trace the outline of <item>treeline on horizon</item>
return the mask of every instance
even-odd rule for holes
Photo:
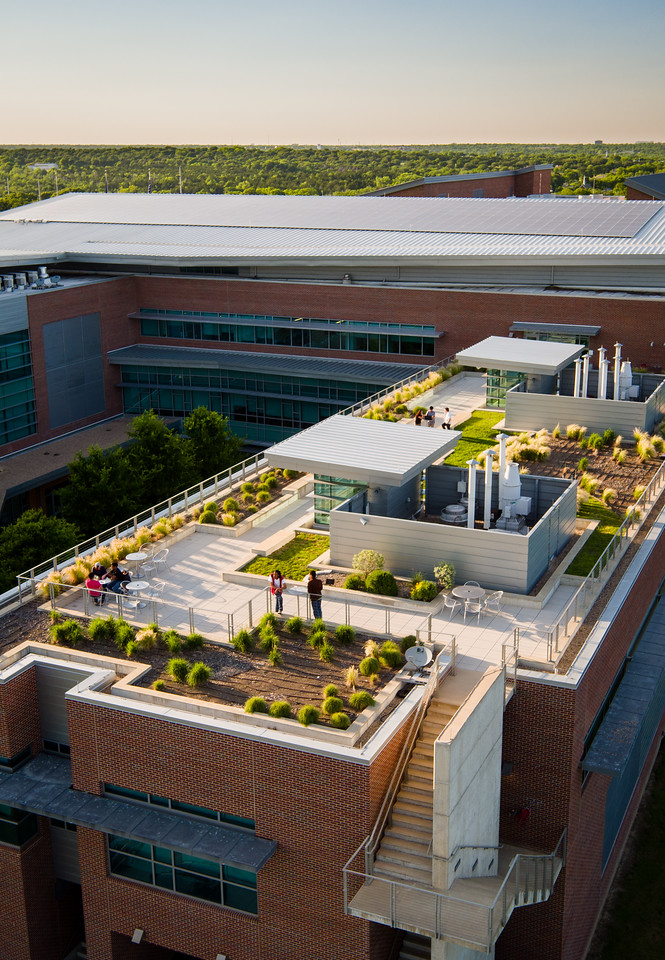
[[[665,143],[639,143],[635,144],[528,145],[524,144],[465,144],[358,147],[346,146],[78,146],[60,145],[0,147],[0,210],[69,192],[133,192],[225,194],[312,195],[352,195],[425,177],[498,171],[552,162],[552,191],[561,194],[603,193],[625,195],[625,178],[665,171]],[[35,170],[33,164],[57,164],[57,169]]]

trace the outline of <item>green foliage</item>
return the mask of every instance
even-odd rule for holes
[[[579,461],[577,467],[578,472],[585,472],[588,468],[589,461],[587,457],[582,457]]]
[[[230,497],[224,500],[223,505],[223,510],[227,513],[238,512],[239,508],[238,502],[234,498]]]
[[[569,424],[566,428],[566,437],[570,440],[581,441],[585,436],[587,427],[576,424]]]
[[[358,669],[360,674],[365,677],[370,676],[378,672],[380,668],[380,664],[377,658],[373,657],[365,657],[360,663]]]
[[[228,420],[216,412],[203,407],[198,407],[184,420],[184,430],[187,440],[188,453],[196,468],[196,479],[201,480],[212,476],[240,461],[242,454],[242,439],[234,434],[229,427]]]
[[[279,645],[279,640],[273,629],[268,625],[267,625],[261,629],[259,646],[266,652],[270,652]]]
[[[264,504],[270,501],[271,497],[269,492],[266,490],[262,490],[260,489],[256,496],[257,502]]]
[[[285,625],[286,630],[290,633],[294,635],[298,635],[302,633],[303,629],[303,618],[296,616],[294,616],[287,621]]]
[[[131,481],[136,500],[141,506],[159,503],[199,479],[192,452],[187,443],[177,436],[151,409],[135,418],[128,430],[128,435],[133,442],[125,454],[131,471]]]
[[[419,601],[430,601],[436,598],[437,594],[437,587],[434,582],[424,580],[417,584],[412,588],[410,593],[411,599]]]
[[[222,517],[223,526],[232,527],[237,524],[239,518],[238,514],[234,513],[225,513]]]
[[[622,518],[613,511],[604,506],[600,501],[590,496],[586,502],[578,504],[578,516],[587,519],[593,519],[598,521],[598,525],[566,570],[567,574],[579,576],[587,576],[603,552],[621,524]]]
[[[365,579],[359,574],[351,574],[346,579],[344,583],[344,588],[352,590],[361,591],[365,590]]]
[[[349,696],[349,703],[352,709],[358,712],[362,711],[368,707],[373,706],[376,702],[369,692],[364,690],[359,690]]]
[[[321,618],[317,618],[312,621],[311,628],[313,632],[326,632],[326,626],[325,621]]]
[[[436,581],[440,588],[445,590],[454,587],[455,583],[456,572],[454,564],[450,562],[444,562],[434,567],[433,571]]]
[[[609,428],[603,432],[602,437],[603,445],[608,446],[612,446],[614,443],[616,438],[616,434],[614,430]]]
[[[88,631],[90,638],[93,642],[102,641],[112,638],[113,632],[113,628],[109,629],[109,621],[105,618],[97,616],[88,623]]]
[[[204,506],[204,512],[210,512],[217,515],[219,511],[219,505],[214,501],[208,501]]]
[[[385,641],[382,645],[380,651],[380,662],[385,666],[391,669],[397,669],[401,667],[404,661],[404,657],[400,648],[394,641]]]
[[[262,616],[259,622],[259,628],[271,627],[273,629],[277,627],[279,623],[279,618],[274,612],[268,612]]]
[[[139,644],[134,640],[130,640],[124,649],[127,657],[132,658],[139,652]]]
[[[471,417],[455,428],[463,432],[454,451],[446,458],[445,464],[466,467],[468,460],[476,457],[482,452],[495,444],[495,435],[497,431],[493,429],[504,417],[504,411],[481,411],[475,410]]]
[[[232,639],[233,646],[239,651],[246,654],[253,645],[253,636],[251,632],[245,629],[241,629]]]
[[[180,683],[185,683],[188,675],[190,666],[189,661],[183,658],[171,658],[167,664],[167,670],[172,679]]]
[[[279,486],[279,481],[274,475],[268,477],[265,482],[267,486],[270,490],[273,490]]]
[[[208,681],[212,675],[212,671],[209,666],[202,662],[195,662],[187,674],[186,681],[189,686],[194,688],[202,685]]]
[[[366,577],[366,588],[368,592],[385,596],[397,596],[398,592],[397,583],[394,576],[389,571],[375,570]]]
[[[290,718],[292,715],[292,709],[290,703],[287,701],[275,701],[270,705],[269,712],[270,716],[277,718]]]
[[[587,446],[589,450],[595,451],[599,451],[604,445],[603,437],[599,434],[594,432],[587,437]]]
[[[308,644],[313,647],[322,647],[328,640],[328,636],[326,630],[313,630],[309,635],[307,639]]]
[[[199,649],[203,647],[205,643],[205,639],[201,634],[194,632],[182,638],[182,648],[188,650]]]
[[[335,637],[337,642],[343,644],[350,644],[354,642],[356,638],[356,631],[351,625],[341,624],[335,629]]]
[[[330,725],[338,729],[346,730],[349,726],[351,722],[350,718],[345,712],[336,712],[330,718]]]
[[[268,713],[268,706],[265,699],[259,696],[253,696],[246,701],[244,705],[244,711],[248,713]]]
[[[400,642],[400,649],[403,654],[412,646],[417,645],[418,641],[415,635],[406,635]]]
[[[153,682],[152,687],[155,691],[161,691],[165,689],[165,685],[164,680],[158,679]]]
[[[329,684],[324,687],[323,694],[324,699],[330,697],[335,697],[339,695],[338,687],[334,684]]]
[[[335,653],[334,646],[330,642],[326,640],[319,646],[319,659],[323,662],[329,663],[333,661]]]
[[[16,586],[16,576],[77,543],[80,538],[79,531],[75,525],[59,518],[46,516],[41,510],[31,509],[26,511],[13,523],[0,529],[0,594]]]
[[[283,475],[285,479],[292,480],[298,476],[298,472],[294,470],[288,468],[283,470]]]
[[[253,494],[254,490],[254,485],[250,482],[244,482],[241,486],[241,492],[245,494]]]
[[[353,556],[352,564],[354,569],[359,571],[362,577],[366,580],[369,574],[378,570],[382,570],[385,562],[384,556],[376,551],[371,549],[366,549]]]
[[[243,572],[258,574],[268,576],[276,567],[280,570],[285,578],[302,581],[309,569],[309,564],[329,546],[329,538],[324,535],[305,533],[298,533],[289,543],[269,557],[262,557],[256,558],[243,567]]]
[[[171,629],[162,635],[162,640],[164,644],[171,653],[179,653],[182,648],[182,641],[180,636],[175,630]]]
[[[49,629],[53,643],[59,645],[75,647],[79,645],[84,639],[84,635],[80,625],[75,619],[68,619],[60,623],[53,623]]]
[[[322,711],[329,716],[335,713],[342,711],[344,705],[342,699],[336,696],[329,696],[322,702]]]
[[[128,646],[135,643],[135,635],[133,627],[127,622],[119,618],[115,625],[114,641],[119,648],[127,652]]]
[[[218,524],[217,514],[215,512],[206,510],[201,513],[198,520],[199,524]]]
[[[268,654],[268,660],[272,666],[279,666],[282,662],[282,656],[278,644],[273,645]]]
[[[298,710],[297,719],[304,726],[306,726],[317,723],[321,712],[313,705],[305,705]]]
[[[105,530],[117,522],[125,519],[133,514],[138,506],[138,500],[134,487],[134,477],[125,451],[120,448],[105,450],[93,445],[85,453],[79,452],[68,466],[69,474],[68,483],[60,488],[61,508],[66,520],[74,524],[85,536]]]

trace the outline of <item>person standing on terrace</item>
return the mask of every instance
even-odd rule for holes
[[[316,570],[310,570],[309,577],[307,584],[307,589],[312,608],[313,615],[314,619],[318,619],[322,617],[322,597],[323,583],[317,576]]]
[[[270,574],[271,592],[275,599],[275,610],[278,614],[283,612],[283,601],[284,579],[281,573],[277,568]]]

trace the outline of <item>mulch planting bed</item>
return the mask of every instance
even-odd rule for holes
[[[309,704],[320,708],[325,685],[335,684],[344,703],[344,710],[353,721],[357,715],[348,705],[348,697],[353,691],[345,686],[345,675],[348,667],[357,666],[364,657],[364,644],[371,636],[360,633],[352,645],[335,644],[334,660],[328,664],[319,659],[318,651],[307,644],[304,635],[293,636],[284,630],[275,629],[280,641],[281,665],[274,666],[269,663],[266,652],[257,647],[246,654],[215,644],[206,644],[203,648],[172,654],[161,646],[149,651],[140,651],[130,660],[113,642],[86,640],[77,650],[150,665],[151,669],[139,683],[147,688],[157,679],[163,679],[165,692],[218,703],[242,707],[247,699],[253,696],[262,696],[269,704],[276,700],[288,700],[295,715],[300,707]],[[39,610],[37,601],[33,601],[0,619],[0,653],[24,641],[48,643],[50,620],[47,613]],[[214,678],[196,689],[172,680],[166,672],[167,661],[174,656],[205,663],[214,671]],[[360,678],[356,690],[367,689],[373,696],[394,677],[394,671],[381,667],[377,685],[371,685],[368,679]],[[321,714],[320,723],[327,723],[325,715]],[[79,620],[84,627],[88,621]]]

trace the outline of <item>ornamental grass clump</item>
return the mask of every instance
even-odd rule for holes
[[[602,502],[606,506],[608,506],[617,499],[617,491],[613,488],[608,487],[603,490],[601,497]]]
[[[335,728],[345,730],[350,726],[351,721],[349,715],[341,711],[330,715],[330,725]]]
[[[270,494],[268,490],[261,490],[256,494],[256,499],[258,503],[266,503],[271,500]]]
[[[127,622],[120,618],[116,621],[114,635],[114,641],[119,648],[127,652],[130,643],[134,643],[134,628]]]
[[[587,448],[593,451],[597,455],[599,450],[604,446],[604,442],[602,436],[596,432],[593,432],[587,439]]]
[[[267,626],[261,630],[259,636],[260,636],[259,645],[261,649],[269,653],[276,647],[279,645],[279,640],[276,634],[271,627]]]
[[[49,629],[51,637],[52,644],[76,647],[84,640],[84,635],[80,624],[75,620],[70,618],[60,623],[53,623]]]
[[[241,653],[247,653],[249,649],[253,646],[253,636],[251,632],[245,629],[241,629],[232,639],[233,646]]]
[[[222,516],[222,522],[224,526],[229,527],[234,527],[238,522],[240,516],[236,513],[233,512],[229,513],[224,513]]]
[[[270,716],[276,718],[282,718],[287,719],[292,717],[292,710],[290,702],[281,700],[283,701],[275,701],[270,705],[269,712]]]
[[[623,451],[619,446],[615,446],[613,450],[612,457],[614,461],[618,464],[622,464],[626,461],[627,457],[627,453],[624,449]]]
[[[358,670],[355,666],[351,666],[346,670],[345,677],[345,683],[348,688],[355,690],[356,686],[357,686],[359,677]]]
[[[382,665],[392,669],[397,669],[401,667],[404,661],[404,657],[400,648],[394,641],[387,640],[382,644],[380,652],[380,661]]]
[[[179,683],[185,683],[187,678],[190,666],[189,661],[183,658],[171,658],[167,664],[167,672],[172,679]]]
[[[321,618],[317,618],[313,620],[311,629],[315,632],[326,632],[326,626],[325,621]]]
[[[329,696],[322,702],[322,712],[329,716],[335,713],[342,711],[344,705],[342,699],[336,696]]]
[[[135,637],[135,641],[139,649],[146,651],[152,650],[156,645],[158,641],[158,636],[155,630],[149,627],[138,631]]]
[[[413,646],[418,645],[418,638],[414,635],[406,635],[400,642],[399,646],[402,653],[404,653]]]
[[[633,495],[633,499],[637,501],[644,495],[646,487],[639,485],[634,488]]]
[[[585,436],[587,428],[585,426],[581,426],[577,424],[569,424],[566,428],[566,439],[579,441]]]
[[[194,632],[182,638],[182,644],[183,648],[189,650],[202,648],[205,643],[205,639],[201,634]]]
[[[257,696],[252,696],[244,703],[244,712],[250,713],[268,713],[268,706],[266,701],[263,697]]]
[[[307,644],[314,648],[318,648],[321,647],[328,642],[328,636],[326,630],[313,630],[307,638]]]
[[[298,710],[297,719],[302,725],[307,726],[318,722],[320,716],[320,712],[314,705],[305,705]]]
[[[350,644],[354,642],[356,638],[356,631],[351,625],[341,624],[335,629],[335,638],[338,643],[343,644]]]
[[[368,707],[373,706],[376,702],[369,692],[364,690],[358,690],[349,697],[349,703],[353,710],[360,712]]]
[[[182,641],[180,635],[174,630],[172,629],[165,632],[162,636],[162,641],[169,651],[170,652],[175,654],[180,652],[182,648]]]
[[[234,498],[230,497],[225,499],[223,503],[223,508],[224,512],[229,513],[237,513],[239,510],[239,504]]]
[[[268,660],[271,666],[277,666],[281,665],[282,661],[282,656],[279,648],[279,644],[275,644],[270,650],[268,654]]]
[[[339,696],[339,692],[338,687],[334,684],[329,684],[324,687],[323,691],[323,695],[324,699],[330,697],[335,697]]]
[[[186,681],[189,686],[195,688],[200,686],[207,682],[212,675],[212,670],[209,666],[202,662],[197,662],[193,664],[186,677]]]
[[[156,679],[152,684],[152,689],[159,692],[164,690],[165,686],[163,679]]]
[[[214,525],[218,523],[217,513],[210,511],[203,511],[200,515],[198,519],[199,524],[212,524]]]
[[[587,473],[583,473],[578,482],[581,488],[591,495],[594,494],[600,485],[600,481]]]
[[[109,629],[109,624],[108,620],[102,617],[96,617],[88,624],[88,630],[90,638],[93,642],[103,641],[112,637],[114,630],[114,628]]]
[[[138,643],[134,640],[132,640],[126,645],[125,650],[126,655],[128,658],[132,658],[139,653],[139,647]]]
[[[334,647],[327,639],[319,648],[319,658],[322,662],[329,663],[334,660],[335,651]]]
[[[293,635],[298,635],[302,633],[304,624],[302,617],[294,616],[287,621],[285,625],[286,630]]]
[[[378,659],[374,657],[366,657],[359,663],[358,670],[362,676],[367,677],[377,673],[380,669],[380,663]]]
[[[373,639],[368,639],[364,645],[363,650],[365,657],[379,657],[380,647],[379,643]]]
[[[267,626],[271,627],[273,629],[277,627],[280,621],[276,614],[272,612],[268,612],[263,615],[259,621],[259,628],[261,629]]]

